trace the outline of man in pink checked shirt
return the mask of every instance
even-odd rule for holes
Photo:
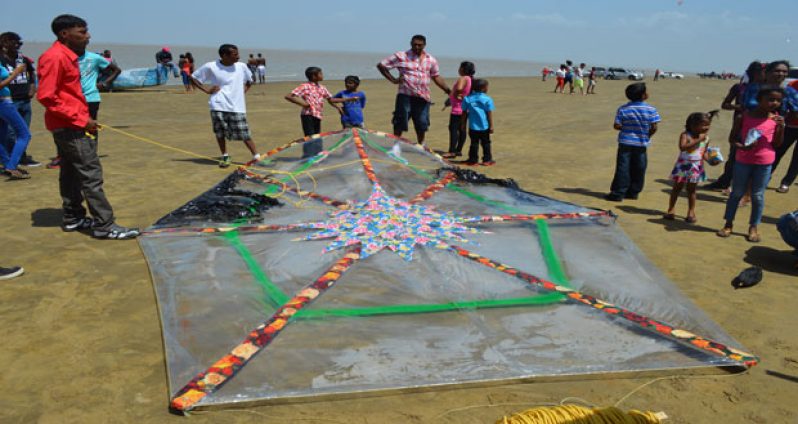
[[[426,38],[422,35],[414,35],[411,40],[411,49],[406,51],[400,51],[382,60],[377,66],[381,74],[391,83],[399,85],[392,122],[394,135],[401,136],[404,131],[408,131],[409,118],[412,118],[417,137],[418,143],[423,145],[426,132],[429,126],[430,86],[430,79],[448,95],[450,90],[445,81],[440,75],[438,63],[436,59],[424,51],[426,44]],[[399,78],[394,77],[389,71],[395,68],[399,71]]]

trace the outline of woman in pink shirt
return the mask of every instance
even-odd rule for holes
[[[463,99],[471,92],[472,79],[475,72],[475,65],[469,61],[463,61],[460,65],[458,72],[459,77],[449,95],[448,103],[451,105],[451,110],[449,128],[450,142],[448,152],[442,156],[445,158],[453,158],[462,155],[462,151],[466,138],[466,132],[461,129],[466,127],[460,123],[463,115],[462,104]]]
[[[723,228],[716,234],[721,237],[727,237],[732,234],[733,222],[739,202],[746,190],[747,185],[751,184],[752,204],[747,240],[751,242],[760,242],[757,227],[761,220],[764,207],[764,192],[770,178],[771,168],[776,156],[776,148],[782,143],[785,124],[784,118],[778,114],[784,94],[783,90],[777,86],[762,86],[757,95],[758,106],[754,109],[744,112],[741,118],[735,122],[730,137],[730,143],[734,144],[737,148],[733,173],[732,190],[727,202],[724,218],[726,222]]]

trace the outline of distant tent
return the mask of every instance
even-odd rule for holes
[[[216,187],[168,215],[146,231],[140,241],[151,268],[161,313],[173,410],[182,411],[203,407],[314,396],[618,372],[662,371],[668,373],[699,367],[748,367],[757,361],[678,291],[625,236],[608,212],[581,207],[521,190],[512,180],[498,180],[451,166],[429,150],[389,135],[363,130],[347,130],[299,140],[271,151],[260,166],[237,170]]]

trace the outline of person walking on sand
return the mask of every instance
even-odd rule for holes
[[[224,168],[230,166],[232,161],[227,149],[226,140],[242,140],[252,155],[252,161],[256,162],[261,160],[251,136],[246,115],[246,104],[245,95],[252,84],[252,74],[244,63],[239,63],[239,54],[237,46],[230,44],[222,44],[217,51],[221,59],[206,63],[194,72],[190,78],[193,85],[205,93],[210,95],[209,104],[212,126],[221,154],[218,166]],[[202,84],[209,84],[212,86],[206,89]]]
[[[133,239],[139,235],[139,229],[122,227],[116,224],[112,208],[104,193],[102,168],[97,151],[97,122],[90,117],[88,105],[81,86],[81,72],[78,62],[79,57],[83,56],[90,39],[86,21],[76,16],[67,14],[56,17],[52,22],[51,29],[58,39],[39,57],[39,88],[36,99],[45,107],[45,126],[52,132],[61,161],[59,183],[63,206],[62,230],[68,232],[92,229],[92,237],[104,239]],[[82,204],[85,199],[92,217],[86,217],[86,210]]]
[[[0,143],[0,159],[4,168],[3,173],[11,179],[19,180],[31,178],[26,171],[17,169],[20,160],[29,143],[31,136],[27,126],[25,122],[18,112],[11,99],[11,93],[8,86],[17,76],[24,72],[26,68],[24,64],[18,65],[9,73],[5,66],[0,66],[0,140],[5,141],[9,128],[13,128],[16,135],[14,144],[9,149],[4,143]]]
[[[257,67],[256,67],[258,83],[261,84],[265,84],[266,68],[266,58],[261,55],[263,54],[258,53],[256,60]]]
[[[399,86],[396,98],[392,122],[394,135],[399,137],[409,129],[408,122],[412,118],[418,144],[424,144],[425,134],[430,125],[429,112],[431,100],[430,85],[430,79],[443,91],[448,95],[451,91],[444,80],[440,75],[438,61],[425,51],[426,43],[426,37],[417,33],[410,40],[411,49],[406,51],[400,51],[386,58],[377,64],[377,69],[388,81]],[[389,70],[396,68],[400,74],[398,78],[393,76]]]

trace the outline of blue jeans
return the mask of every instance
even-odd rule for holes
[[[27,128],[30,128],[32,114],[31,101],[29,100],[13,100],[13,103],[19,114],[22,117],[26,124]],[[7,136],[0,141],[7,151],[13,151],[16,140],[16,133],[12,127],[9,127]],[[26,152],[23,152],[22,158],[26,156]]]
[[[0,159],[7,170],[15,170],[31,138],[29,130],[25,122],[11,101],[0,101],[0,140],[6,140],[9,129],[14,129],[16,136],[15,142],[10,150],[4,145],[0,147]]]
[[[734,220],[739,203],[746,191],[750,181],[751,185],[751,195],[752,201],[749,225],[755,226],[760,224],[764,208],[764,193],[770,179],[771,169],[771,165],[755,165],[736,162],[733,169],[732,192],[727,201],[724,217],[727,224],[731,224]]]
[[[796,212],[782,215],[777,224],[777,228],[781,235],[781,236],[786,243],[795,249],[794,254],[798,255],[798,222],[794,214],[798,214]]]
[[[619,143],[617,153],[615,174],[611,186],[611,195],[617,197],[632,196],[637,196],[642,190],[644,186],[645,176],[647,165],[647,147],[630,146]]]
[[[396,97],[394,114],[392,122],[395,133],[408,131],[409,127],[409,120],[412,119],[416,133],[423,133],[427,131],[430,125],[429,112],[430,103],[421,97],[411,96],[399,93]]]

